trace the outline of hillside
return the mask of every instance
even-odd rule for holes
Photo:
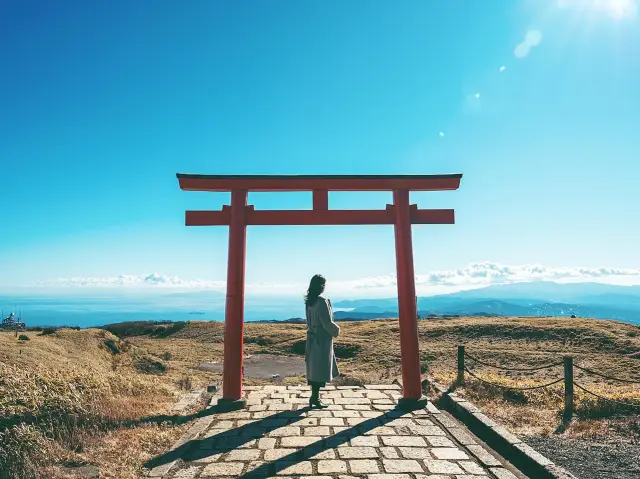
[[[62,477],[63,468],[84,463],[100,465],[103,477],[134,478],[144,460],[168,447],[185,426],[152,420],[165,414],[180,394],[180,387],[200,386],[221,380],[221,374],[201,368],[202,363],[220,363],[223,357],[224,323],[195,321],[176,323],[123,323],[107,326],[107,330],[62,330],[46,336],[28,332],[29,341],[20,341],[9,333],[0,333],[0,397],[0,421],[5,429],[0,454],[2,477]],[[470,354],[491,364],[527,367],[555,362],[564,355],[572,355],[576,363],[617,377],[640,380],[640,327],[619,322],[576,318],[466,317],[419,321],[421,359],[425,373],[448,386],[455,378],[457,344],[465,344]],[[337,380],[342,384],[391,382],[400,376],[399,328],[397,320],[383,319],[376,321],[341,322],[342,333],[334,345],[343,376]],[[471,379],[457,393],[470,397],[490,415],[517,433],[546,441],[558,427],[563,392],[561,387],[511,395]],[[607,439],[619,454],[631,454],[619,444],[639,444],[640,436],[638,416],[577,394],[578,419],[560,436],[566,446],[568,439],[589,437],[591,442]],[[306,326],[300,324],[246,323],[244,352],[248,355],[272,355],[303,358]],[[504,373],[470,364],[473,371],[485,379],[509,385],[537,385],[562,376],[561,367],[529,374],[515,372]],[[596,377],[577,375],[579,382],[606,396],[640,404],[640,389],[636,386],[600,381]],[[283,378],[284,383],[304,383],[303,375]],[[262,384],[271,380],[245,378],[245,384]],[[10,472],[6,462],[23,472]]]
[[[25,333],[29,340],[20,340],[11,333],[0,332],[0,478],[67,478],[72,471],[99,466],[101,478],[135,478],[142,463],[150,457],[166,449],[181,433],[185,426],[155,420],[168,412],[181,393],[164,361],[106,331],[97,329],[79,330],[62,329],[52,334]]]

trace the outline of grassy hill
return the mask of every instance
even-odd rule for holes
[[[221,374],[199,369],[201,363],[222,361],[224,324],[194,321],[181,323],[122,323],[102,329],[60,330],[52,334],[27,333],[30,339],[22,342],[9,333],[0,333],[0,432],[0,478],[63,477],[64,466],[86,463],[101,465],[102,477],[134,478],[145,460],[170,446],[186,426],[147,420],[166,413],[179,396],[181,387],[207,384],[221,380]],[[421,359],[425,373],[448,386],[456,377],[456,345],[465,343],[468,353],[490,364],[527,367],[551,363],[566,355],[573,355],[575,363],[617,377],[640,380],[640,327],[615,321],[563,318],[471,317],[419,321]],[[341,323],[342,332],[335,345],[344,383],[391,382],[400,376],[400,356],[398,320],[384,320]],[[470,378],[458,393],[467,396],[516,433],[542,436],[558,428],[563,394],[561,385],[539,391],[510,393]],[[618,440],[640,441],[640,427],[637,415],[577,392],[578,417],[562,437],[606,436]],[[250,355],[265,354],[300,357],[304,355],[305,325],[247,322],[245,330],[245,354]],[[562,366],[534,373],[502,372],[468,363],[479,377],[506,385],[537,385],[562,376]],[[577,381],[605,396],[640,404],[640,388],[636,385],[601,381],[595,377],[576,374]],[[283,379],[287,383],[304,383],[302,375]],[[244,384],[260,384],[268,381],[247,378]]]
[[[173,426],[144,420],[166,413],[176,400],[180,388],[166,372],[165,362],[144,350],[103,330],[94,329],[80,330],[61,329],[52,334],[25,333],[28,340],[18,340],[13,333],[0,332],[0,478],[65,478],[71,467],[86,464],[97,464],[104,478],[134,478],[142,463],[150,457],[166,449],[181,433],[185,426]]]

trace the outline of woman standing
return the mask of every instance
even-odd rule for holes
[[[307,334],[305,354],[306,368],[307,383],[313,388],[308,407],[324,408],[328,407],[319,400],[319,389],[339,374],[333,347],[333,339],[339,335],[340,329],[333,319],[333,313],[330,301],[321,296],[325,288],[326,280],[322,275],[318,274],[312,277],[305,299],[306,308]]]

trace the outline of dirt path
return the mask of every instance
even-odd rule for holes
[[[637,479],[640,475],[640,445],[625,444],[594,440],[570,439],[563,437],[543,436],[529,436],[522,439],[527,443],[554,462],[563,467],[581,479]]]

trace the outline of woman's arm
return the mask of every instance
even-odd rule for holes
[[[340,332],[340,327],[334,322],[332,313],[327,299],[322,298],[318,298],[319,303],[319,312],[320,322],[322,326],[329,335],[334,338],[338,336]]]

